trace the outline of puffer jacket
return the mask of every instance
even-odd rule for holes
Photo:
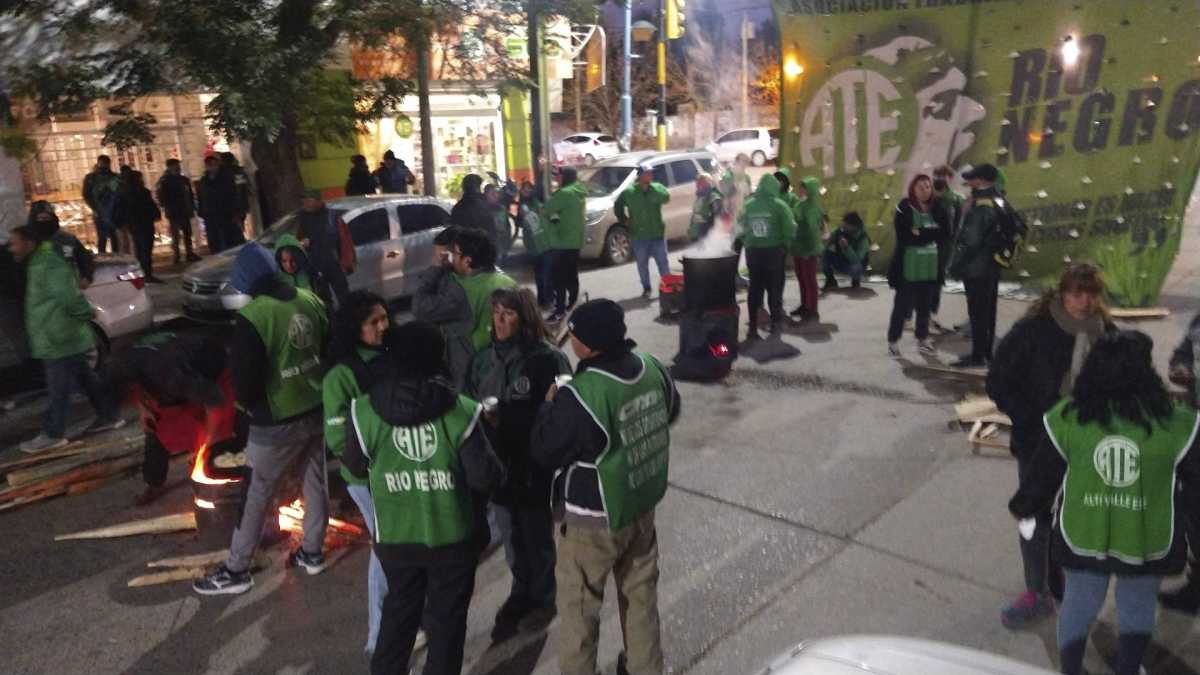
[[[59,359],[84,354],[95,347],[95,339],[90,324],[94,311],[80,290],[75,268],[53,249],[53,242],[46,241],[39,244],[26,263],[25,322],[32,357],[41,360]]]

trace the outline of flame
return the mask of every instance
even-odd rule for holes
[[[191,473],[191,480],[196,483],[211,485],[221,485],[236,482],[235,479],[227,479],[215,478],[208,475],[206,471],[206,461],[208,453],[208,445],[203,443],[197,451],[193,466]]]
[[[303,528],[304,511],[303,504],[299,498],[291,503],[280,507],[278,513],[279,527],[281,531],[300,533]],[[326,522],[329,528],[351,536],[363,535],[364,529],[336,518],[329,517]]]
[[[194,498],[194,504],[198,507],[206,509],[215,509],[216,505],[211,501],[199,498]]]

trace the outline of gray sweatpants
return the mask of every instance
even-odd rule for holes
[[[281,479],[290,470],[302,471],[304,511],[302,548],[308,553],[317,553],[322,550],[326,532],[328,513],[328,490],[326,474],[326,462],[321,415],[315,414],[294,422],[273,426],[250,426],[246,450],[248,463],[253,472],[241,520],[233,535],[226,567],[234,571],[243,571],[249,568],[262,533],[265,519],[274,516],[275,493]]]

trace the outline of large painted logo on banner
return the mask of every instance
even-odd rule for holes
[[[776,0],[785,65],[781,126],[783,130],[782,159],[798,177],[813,175],[823,181],[825,210],[834,222],[851,209],[862,214],[876,247],[871,266],[883,271],[893,246],[892,215],[912,177],[948,163],[958,171],[987,161],[1004,171],[1009,201],[1022,210],[1033,231],[1010,275],[1034,282],[1050,282],[1069,262],[1085,260],[1103,265],[1115,301],[1131,306],[1155,302],[1179,248],[1185,212],[1200,162],[1200,50],[1193,36],[1200,19],[1197,3],[1081,3],[1049,0],[996,0],[986,3],[880,0]]]

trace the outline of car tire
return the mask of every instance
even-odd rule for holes
[[[102,373],[108,361],[110,355],[111,345],[109,340],[103,329],[95,323],[89,324],[95,338],[95,348],[87,354],[88,363],[96,373]]]
[[[633,258],[632,243],[626,228],[620,225],[615,225],[608,230],[605,237],[602,255],[602,261],[609,266],[620,265],[628,262]]]
[[[590,167],[594,165],[597,159],[591,154],[586,154],[584,160],[584,166]]]
[[[751,158],[752,164],[756,167],[760,167],[765,165],[767,160],[765,153],[761,151],[755,151]]]

